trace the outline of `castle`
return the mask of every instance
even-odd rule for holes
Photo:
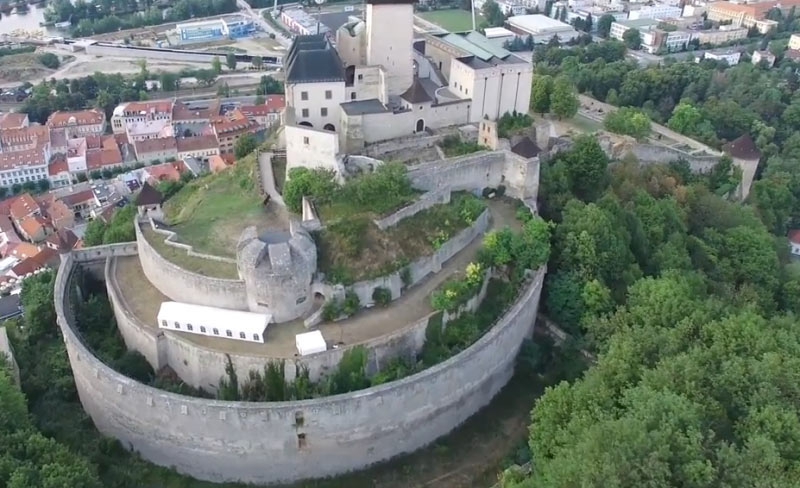
[[[413,27],[413,0],[367,0],[365,20],[353,19],[336,31],[336,47],[323,35],[296,36],[285,58],[286,108],[283,123],[288,167],[325,167],[336,170],[343,154],[358,154],[368,144],[401,138],[433,129],[497,119],[506,113],[528,113],[533,72],[531,63],[494,44],[479,33],[428,35],[415,41]]]

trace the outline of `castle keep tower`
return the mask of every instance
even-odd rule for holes
[[[382,65],[387,75],[386,83],[388,96],[398,96],[404,92],[411,86],[413,79],[413,56],[412,52],[413,36],[413,5],[416,0],[366,0],[367,5],[365,18],[367,34],[366,60],[368,65]]]

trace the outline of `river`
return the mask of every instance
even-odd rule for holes
[[[27,12],[21,13],[13,13],[9,15],[3,14],[0,20],[0,35],[5,34],[10,34],[14,31],[19,30],[32,31],[30,32],[40,31],[44,31],[45,35],[65,35],[66,31],[59,31],[51,27],[47,28],[40,27],[39,23],[44,21],[44,14],[47,7],[45,2],[37,5],[29,5]]]

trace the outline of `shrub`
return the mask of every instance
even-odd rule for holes
[[[630,107],[623,107],[607,114],[604,120],[604,127],[608,130],[615,133],[632,136],[637,139],[642,139],[648,136],[651,131],[651,125],[650,118],[642,111],[638,109]]]
[[[472,225],[475,221],[478,218],[485,208],[484,202],[475,198],[462,198],[459,203],[459,215],[468,225]]]
[[[533,124],[533,120],[529,115],[515,112],[512,114],[507,112],[498,119],[497,126],[498,136],[502,138],[507,138],[512,135],[531,126]]]
[[[384,214],[405,205],[413,199],[415,193],[407,176],[405,166],[399,163],[387,163],[378,167],[374,172],[365,174],[351,180],[345,185],[337,199],[378,214]]]
[[[402,268],[400,272],[400,277],[403,284],[404,288],[408,288],[412,282],[412,275],[410,267],[406,266],[407,267]]]
[[[348,317],[354,315],[360,309],[361,305],[360,300],[357,294],[353,290],[348,290],[346,293],[344,302],[342,308],[343,313]]]
[[[283,194],[284,200],[291,211],[299,214],[302,210],[302,199],[305,195],[310,198],[316,203],[321,204],[329,202],[333,197],[339,186],[336,182],[333,171],[322,169],[310,169],[302,167],[291,169],[288,174],[288,181],[284,184]]]
[[[373,292],[372,297],[373,300],[377,305],[385,307],[391,302],[392,296],[391,292],[388,288],[382,287],[376,287]]]
[[[38,58],[41,64],[46,67],[52,69],[56,69],[60,67],[60,61],[57,55],[50,53],[43,53]]]
[[[441,140],[440,144],[439,144],[446,156],[450,157],[454,157],[468,154],[488,149],[476,142],[464,141],[457,135],[448,135]]]
[[[338,300],[330,300],[324,304],[322,312],[322,316],[323,320],[329,322],[333,321],[338,318],[341,314],[341,308]]]

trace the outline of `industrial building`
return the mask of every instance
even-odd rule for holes
[[[507,21],[508,28],[523,37],[532,36],[535,43],[547,43],[556,35],[561,42],[567,42],[581,35],[570,25],[555,19],[539,14],[533,14],[531,15],[521,15],[510,17]]]
[[[209,42],[224,39],[235,39],[249,36],[255,32],[255,25],[252,20],[241,16],[231,16],[231,17],[201,21],[177,24],[176,27],[176,33],[180,43],[205,42]]]

